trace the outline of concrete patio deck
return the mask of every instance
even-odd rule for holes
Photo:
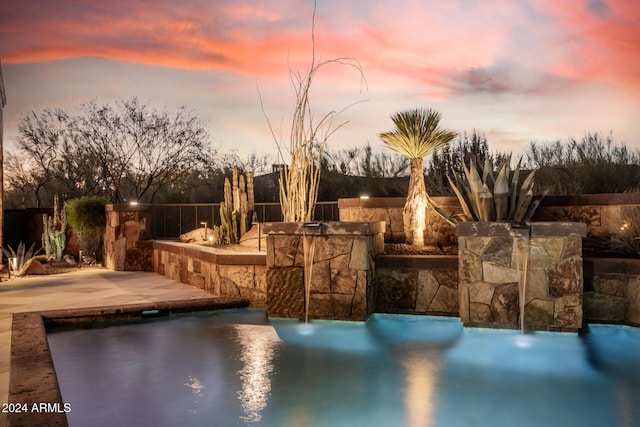
[[[185,300],[211,299],[212,295],[194,287],[177,282],[155,273],[143,272],[126,272],[89,268],[73,272],[42,276],[32,276],[0,282],[0,404],[8,402],[10,375],[10,362],[11,340],[20,337],[12,337],[12,319],[14,313],[18,313],[51,310],[85,308]],[[7,426],[7,414],[0,412],[0,427]]]

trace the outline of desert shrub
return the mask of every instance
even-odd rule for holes
[[[80,248],[86,255],[94,257],[96,259],[100,259],[102,255],[102,243],[106,224],[105,205],[111,202],[106,197],[94,196],[86,196],[66,201],[65,206],[67,220],[78,237]]]
[[[612,136],[603,137],[597,133],[588,133],[579,141],[572,138],[567,142],[558,141],[548,144],[538,144],[532,141],[527,155],[529,167],[538,170],[536,177],[536,189],[549,189],[551,195],[619,193],[637,191],[640,180],[640,154],[639,150],[631,151],[623,144],[614,144]]]

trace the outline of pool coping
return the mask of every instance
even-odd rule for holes
[[[7,413],[8,425],[46,425],[52,427],[66,427],[68,423],[65,410],[73,410],[72,402],[66,402],[71,405],[66,407],[61,394],[47,339],[47,328],[59,324],[77,324],[82,322],[142,318],[149,312],[155,315],[166,316],[185,313],[250,307],[247,299],[213,297],[202,299],[193,299],[88,308],[52,310],[30,312],[14,313],[12,321],[12,337],[21,337],[11,340],[9,396],[8,401],[15,408]]]

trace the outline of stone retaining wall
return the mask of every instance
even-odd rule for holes
[[[385,222],[385,232],[384,237],[387,242],[405,242],[403,214],[403,209],[405,202],[404,196],[395,198],[351,198],[338,200],[339,215],[340,221],[350,222],[379,221]],[[426,215],[425,241],[437,241],[445,245],[456,244],[457,240],[455,229],[431,209],[428,209]],[[461,208],[455,197],[433,197],[432,200],[439,206],[452,211],[461,212]]]
[[[459,316],[458,277],[458,256],[418,256],[380,255],[376,260],[376,312]]]
[[[459,316],[458,281],[458,256],[421,256],[377,255],[374,281],[377,312],[405,314]],[[155,272],[205,290],[217,296],[239,296],[250,299],[252,306],[264,306],[266,299],[266,255],[262,253],[240,254],[228,254],[212,253],[213,249],[201,246],[170,242],[154,241],[153,267]],[[583,322],[605,322],[640,326],[640,260],[587,258],[583,260],[584,283]],[[293,306],[302,311],[301,302],[296,302]]]
[[[533,218],[533,221],[562,221],[581,222],[585,224],[587,228],[586,233],[588,238],[606,238],[612,234],[619,233],[622,223],[632,221],[640,215],[640,193],[625,193],[621,194],[603,194],[568,196],[548,196],[543,199]],[[385,240],[389,242],[404,242],[402,209],[406,198],[399,198],[347,198],[338,200],[341,221],[385,221],[386,225]],[[438,234],[437,240],[444,244],[456,241],[455,229],[442,220],[434,217],[431,221],[430,232]],[[431,197],[436,204],[452,213],[461,213],[461,208],[456,197]]]
[[[640,260],[620,259],[585,259],[584,268],[584,302],[585,318],[589,321],[619,323],[640,326]]]
[[[157,241],[153,242],[153,271],[172,279],[204,290],[215,296],[244,298],[249,300],[252,306],[259,307],[264,307],[266,300],[266,254],[257,252],[237,253],[217,250],[209,247],[184,243]]]

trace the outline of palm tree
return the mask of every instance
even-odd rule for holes
[[[410,159],[410,177],[408,193],[403,212],[405,238],[407,243],[421,246],[425,245],[424,235],[426,224],[426,210],[428,206],[428,198],[423,171],[423,162],[424,158],[439,149],[447,147],[457,134],[451,131],[439,129],[440,113],[431,109],[414,109],[394,114],[392,120],[397,128],[393,131],[381,133],[380,137],[390,149]]]

